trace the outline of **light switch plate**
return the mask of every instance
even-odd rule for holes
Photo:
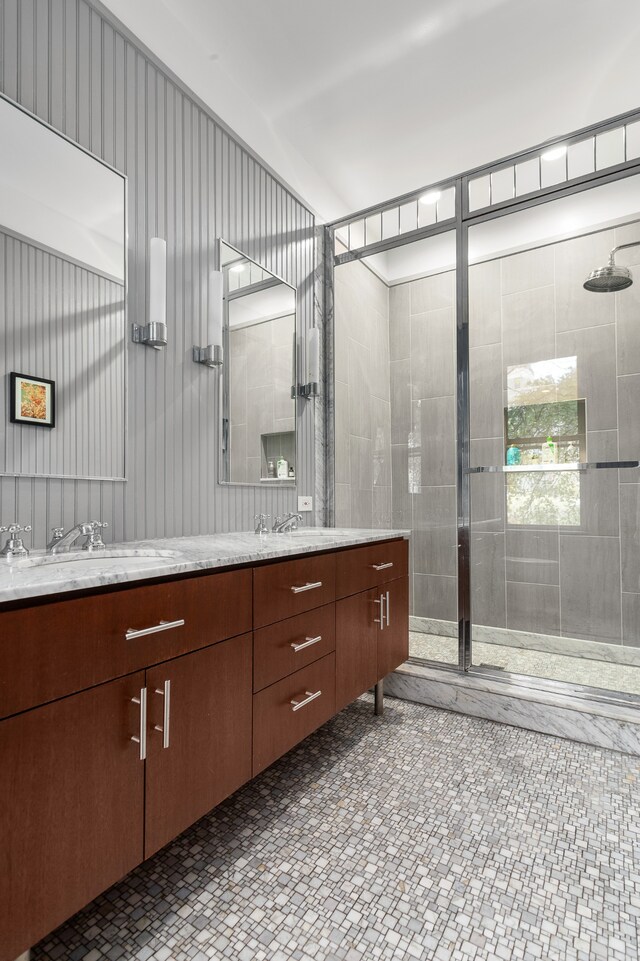
[[[303,495],[298,497],[298,512],[302,513],[305,512],[309,512],[313,510],[313,500],[312,496]]]

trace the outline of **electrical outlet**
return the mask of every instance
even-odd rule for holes
[[[309,512],[313,510],[313,500],[312,496],[303,495],[298,497],[298,512]]]

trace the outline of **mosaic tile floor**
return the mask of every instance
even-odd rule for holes
[[[636,666],[610,663],[604,661],[496,644],[490,644],[473,641],[473,661],[476,666],[495,667],[519,674],[564,681],[583,686],[589,686],[626,693],[640,694],[640,667]],[[410,632],[410,656],[453,664],[458,662],[458,638],[416,632]]]
[[[356,702],[304,743],[35,948],[33,960],[96,961],[205,961],[230,958],[236,961],[365,961],[399,959],[432,961],[637,961],[640,908],[640,762],[637,758],[388,698],[384,718],[375,718],[369,697]]]

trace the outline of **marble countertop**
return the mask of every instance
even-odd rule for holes
[[[195,571],[205,571],[275,559],[399,538],[410,538],[409,530],[381,530],[326,528],[301,528],[289,534],[273,534],[257,535],[252,532],[206,535],[108,544],[106,552],[92,553],[78,551],[53,557],[33,551],[26,560],[7,560],[0,557],[0,604],[30,598],[85,590],[161,577],[169,577]]]

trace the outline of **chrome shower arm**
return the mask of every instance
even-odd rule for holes
[[[609,262],[612,266],[614,263],[614,258],[616,253],[620,250],[629,248],[637,246],[640,246],[640,240],[631,242],[619,245],[613,248],[610,253],[609,258]]]

